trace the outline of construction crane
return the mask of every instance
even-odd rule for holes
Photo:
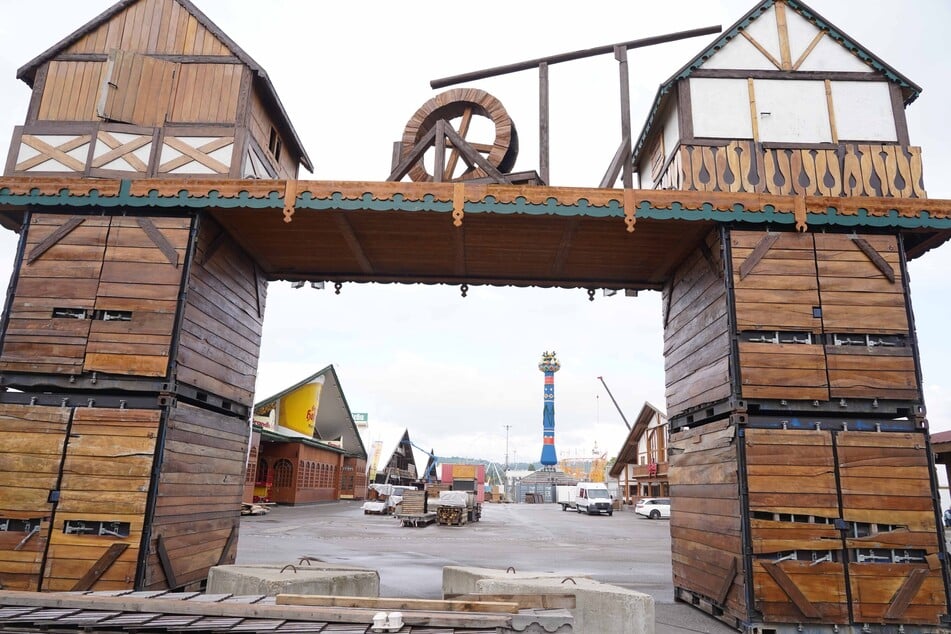
[[[631,426],[625,416],[603,378],[604,377],[598,376],[597,379],[601,381],[604,387],[612,401],[615,407],[619,413],[626,426],[629,431],[631,430]]]

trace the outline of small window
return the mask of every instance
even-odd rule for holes
[[[268,146],[269,151],[276,161],[280,161],[282,147],[280,137],[276,129],[272,127],[270,131]]]

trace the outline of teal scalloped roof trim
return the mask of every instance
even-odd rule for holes
[[[295,208],[299,210],[341,210],[406,211],[428,211],[449,213],[453,211],[453,205],[451,201],[439,201],[431,194],[425,195],[422,200],[408,200],[401,194],[394,194],[392,199],[378,199],[368,192],[358,199],[347,198],[336,192],[328,198],[314,198],[310,192],[305,192],[297,198]]]
[[[127,183],[123,183],[117,196],[104,196],[94,189],[87,193],[73,194],[65,188],[54,194],[41,194],[37,188],[26,194],[12,194],[8,188],[0,188],[0,206],[14,206],[87,208],[92,207],[106,209],[122,208],[199,209],[210,208],[233,209],[284,209],[283,197],[277,192],[272,192],[266,197],[251,197],[245,190],[233,196],[223,196],[213,190],[202,196],[193,196],[185,189],[172,196],[161,196],[154,189],[145,195],[130,195]],[[554,196],[535,204],[520,196],[509,202],[502,202],[489,194],[482,201],[465,201],[464,210],[466,214],[491,213],[505,215],[560,216],[565,217],[624,218],[624,208],[619,198],[602,205],[593,204],[582,197],[574,203],[561,203]],[[768,204],[761,209],[748,209],[738,202],[725,211],[706,203],[696,209],[688,208],[678,202],[671,203],[669,208],[654,208],[649,201],[641,201],[636,208],[636,219],[730,222],[794,225],[796,221],[793,212],[779,210]],[[453,210],[452,202],[439,200],[429,193],[419,200],[411,200],[398,193],[389,198],[379,198],[368,192],[355,199],[336,193],[317,199],[309,192],[304,192],[297,199],[295,207],[298,211],[359,210],[450,214]],[[951,218],[934,218],[924,209],[915,216],[901,215],[897,209],[890,209],[884,214],[870,214],[866,208],[859,208],[856,213],[841,213],[833,206],[821,211],[807,211],[807,223],[811,226],[861,227],[951,229]]]

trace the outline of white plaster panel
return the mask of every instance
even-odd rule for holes
[[[21,143],[18,154],[16,162],[21,163],[38,155],[39,153],[36,149],[24,143]]]
[[[839,140],[897,141],[897,132],[890,97],[889,84],[885,82],[847,82],[835,81],[831,83],[836,126]]]
[[[747,33],[754,39],[777,60],[781,60],[781,52],[776,18],[775,7],[771,7],[746,28]],[[786,13],[788,17],[790,10],[787,9]]]
[[[125,160],[119,158],[101,166],[100,169],[129,172],[137,172],[137,170]]]
[[[738,35],[702,64],[703,69],[725,69],[730,70],[734,69],[753,70],[777,70],[776,66],[758,50],[743,35]]]
[[[692,118],[695,137],[707,137],[737,139],[745,139],[752,138],[752,126],[750,118],[748,83],[746,79],[700,78],[689,78],[690,83]]]
[[[833,71],[856,72],[874,72],[870,67],[832,38],[827,35],[821,39],[817,45],[806,58],[798,70],[803,71]]]
[[[816,26],[804,18],[797,12],[787,6],[786,15],[788,39],[789,41],[791,62],[795,63],[805,51],[811,43],[820,32]]]
[[[209,154],[210,157],[226,165],[230,166],[233,150],[233,145],[229,144]]]
[[[679,113],[678,104],[672,99],[664,122],[663,137],[663,141],[665,156],[665,160],[671,156],[677,146],[681,137],[679,126],[678,111]]]
[[[163,145],[162,148],[160,158],[160,163],[166,163],[182,156],[182,153],[175,149],[167,145]]]
[[[754,85],[760,140],[768,142],[809,143],[832,142],[824,82],[820,81],[785,80],[755,80]]]
[[[174,174],[216,174],[217,172],[196,161],[192,161],[188,163],[172,170],[167,173]]]

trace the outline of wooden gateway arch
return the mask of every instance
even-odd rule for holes
[[[929,632],[949,611],[947,559],[925,413],[906,263],[951,238],[951,201],[926,198],[919,149],[909,143],[903,109],[921,90],[798,0],[763,0],[660,88],[645,128],[624,157],[640,178],[640,188],[554,188],[535,174],[512,179],[453,127],[465,106],[421,124],[393,162],[396,175],[420,142],[463,155],[467,177],[377,182],[298,181],[298,165],[311,165],[266,73],[187,0],[124,0],[19,70],[35,93],[24,125],[16,129],[0,187],[0,223],[21,236],[0,333],[0,579],[8,589],[52,590],[184,588],[201,584],[210,566],[234,561],[254,383],[268,280],[409,282],[661,290],[671,463],[673,571],[677,596],[740,628],[902,628]],[[812,123],[804,127],[784,117],[793,106]]]

